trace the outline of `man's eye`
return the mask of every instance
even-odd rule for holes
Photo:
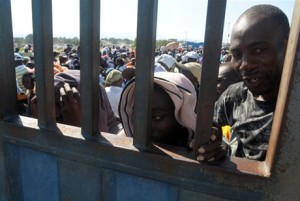
[[[231,55],[235,58],[240,58],[241,57],[241,53],[239,52],[234,51],[230,53],[232,54]]]
[[[152,120],[156,121],[160,121],[164,118],[162,116],[154,115],[152,116]]]
[[[256,54],[259,54],[264,52],[265,50],[265,48],[257,48],[254,50]]]

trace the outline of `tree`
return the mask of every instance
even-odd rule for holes
[[[167,45],[170,41],[168,40],[157,40],[156,43],[156,47],[159,48],[159,47]]]
[[[27,44],[33,44],[33,34],[28,34],[25,38],[26,45]]]

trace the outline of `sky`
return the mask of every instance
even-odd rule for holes
[[[174,39],[200,42],[204,42],[204,35],[206,18],[207,0],[158,0],[157,31],[157,39]],[[136,38],[137,10],[137,6],[138,0],[101,0],[100,27],[100,38],[127,38],[132,40]],[[79,0],[52,0],[53,20],[53,37],[65,37],[70,38],[75,37],[79,37]],[[291,22],[294,4],[294,0],[227,0],[223,36],[223,43],[229,42],[229,37],[232,28],[237,18],[248,8],[254,5],[261,4],[271,4],[280,8],[285,12]],[[24,37],[32,32],[32,23],[31,0],[11,0],[12,9],[13,29],[14,37]]]

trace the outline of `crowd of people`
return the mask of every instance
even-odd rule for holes
[[[261,161],[265,159],[277,97],[289,31],[289,23],[287,17],[279,8],[269,5],[258,5],[250,8],[243,13],[234,25],[231,36],[230,47],[225,47],[220,50],[220,63],[216,96],[212,133],[210,142],[201,146],[198,150],[199,154],[197,160],[210,162],[219,160],[229,155]],[[181,47],[169,49],[163,46],[155,50],[154,83],[152,103],[151,132],[152,141],[178,146],[188,146],[193,149],[193,139],[196,127],[196,112],[198,92],[201,81],[201,73],[203,53],[203,48],[187,48]],[[133,137],[133,127],[135,79],[135,68],[143,68],[135,64],[136,52],[124,46],[115,46],[111,47],[103,46],[100,51],[99,72],[99,79],[100,103],[99,110],[100,120],[99,125],[100,131]],[[53,52],[53,70],[55,90],[57,122],[73,125],[80,126],[80,48],[74,49],[69,44],[62,52]],[[19,113],[30,117],[36,117],[38,110],[36,102],[34,55],[31,47],[27,46],[26,52],[15,51],[15,64],[18,99],[20,104]]]

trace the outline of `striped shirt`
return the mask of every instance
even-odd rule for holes
[[[25,92],[26,90],[26,89],[23,84],[22,81],[22,76],[25,74],[29,73],[28,67],[27,67],[23,64],[21,65],[20,65],[16,67],[15,66],[15,70],[17,82],[19,86],[19,88],[23,91],[21,92]]]

